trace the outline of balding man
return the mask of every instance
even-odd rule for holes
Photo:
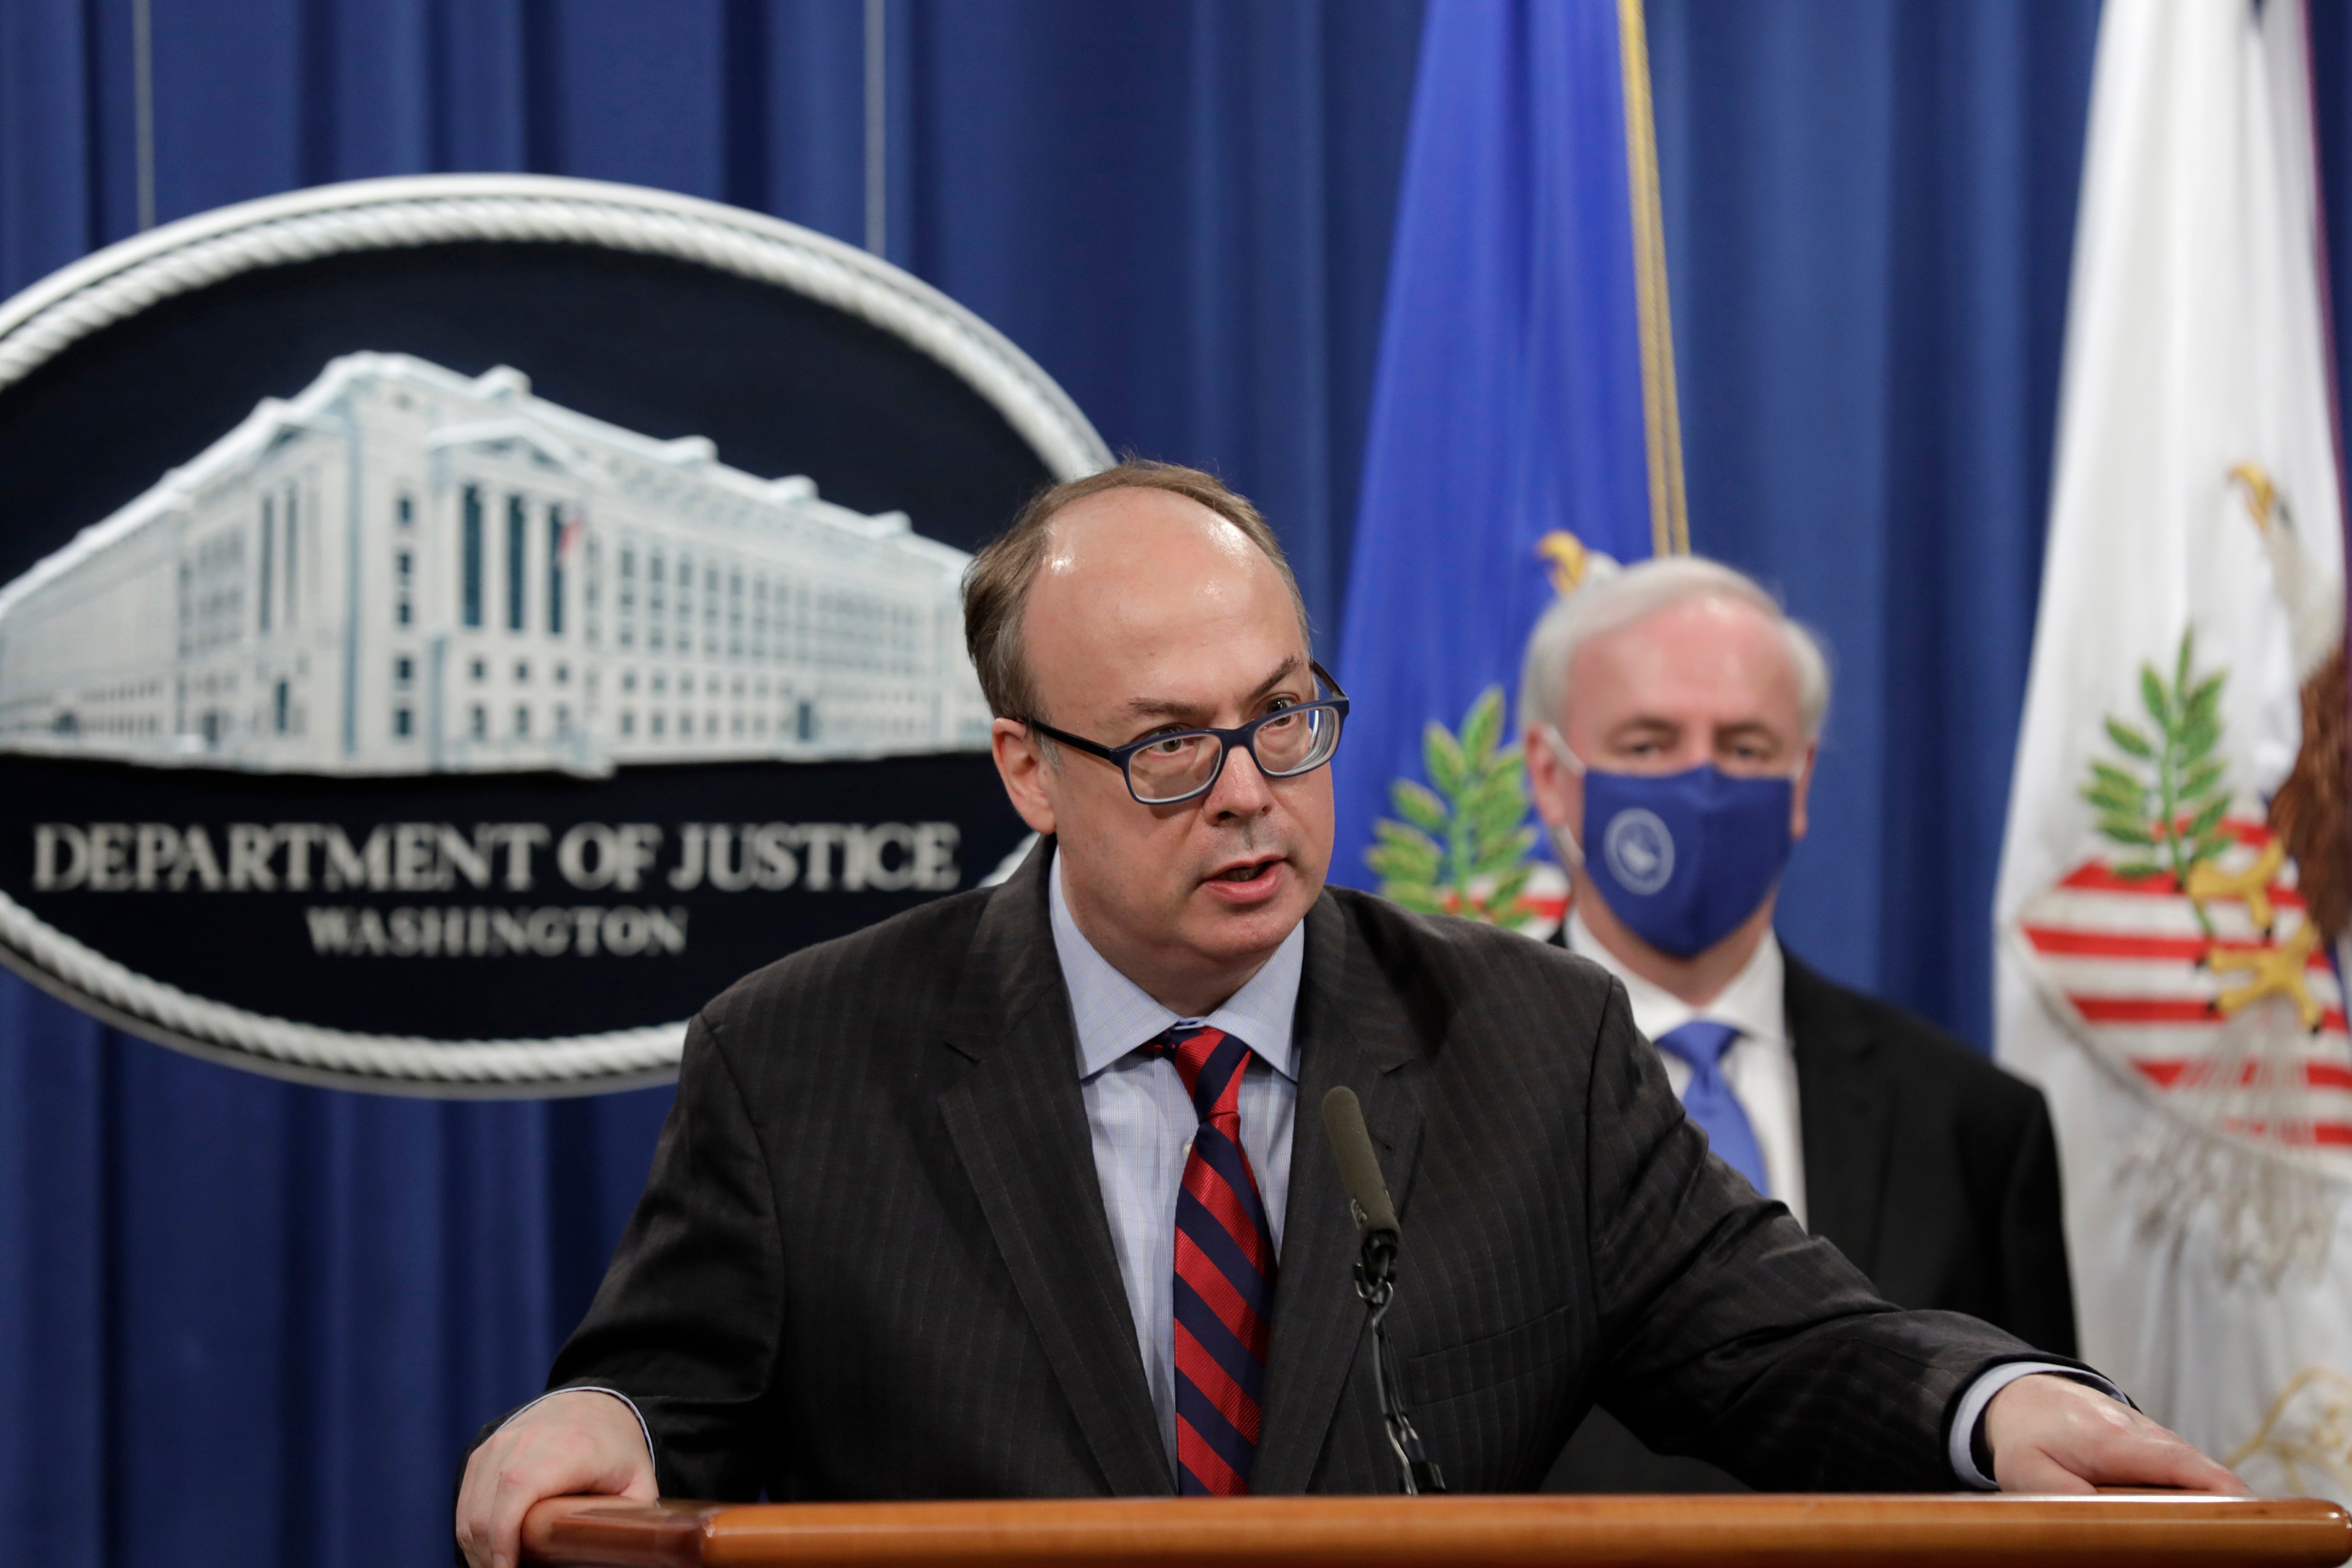
[[[2075,1340],[2053,1131],[2042,1095],[1924,1020],[1831,981],[1783,951],[1771,928],[1779,877],[1807,825],[1807,797],[1831,689],[1826,661],[1811,636],[1754,581],[1716,562],[1685,557],[1643,562],[1555,603],[1529,637],[1520,703],[1533,794],[1572,877],[1570,912],[1559,940],[1624,984],[1636,1027],[1657,1045],[1667,1078],[1721,1158],[1863,1269],[1890,1301],[1979,1316],[2044,1350],[2071,1356]],[[1654,1455],[1602,1407],[1580,1430],[1549,1483],[1554,1489],[1611,1492],[1727,1489],[1737,1483],[1702,1460]]]
[[[1601,1385],[1635,1400],[1647,1430],[1770,1487],[1948,1489],[1972,1473],[1974,1439],[2006,1486],[2080,1490],[2098,1480],[2231,1489],[2230,1475],[2117,1401],[2062,1376],[2000,1377],[2032,1348],[1970,1318],[1902,1312],[1706,1151],[1606,973],[1559,951],[1465,921],[1423,919],[1325,882],[1334,828],[1329,772],[1347,700],[1312,661],[1304,611],[1273,535],[1248,503],[1203,473],[1134,462],[1041,495],[969,571],[965,622],[1004,786],[1041,844],[1003,887],[952,897],[771,965],[724,994],[694,1020],[650,1182],[590,1314],[558,1357],[550,1394],[490,1434],[470,1457],[457,1510],[459,1543],[478,1563],[510,1563],[523,1510],[556,1493],[804,1499],[1396,1490],[1351,1273],[1359,1241],[1315,1107],[1339,1085],[1360,1096],[1404,1227],[1392,1331],[1403,1393],[1432,1457],[1458,1490],[1532,1489]]]

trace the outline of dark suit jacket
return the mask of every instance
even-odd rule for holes
[[[2074,1354],[2075,1335],[2054,1139],[2043,1096],[1922,1018],[1827,979],[1792,956],[1787,957],[1785,1004],[1797,1071],[1810,1226],[1863,1270],[1887,1300],[1910,1307],[1968,1312],[2061,1357]],[[1698,1460],[1656,1455],[1602,1411],[1580,1426],[1546,1489],[1591,1492],[1740,1490],[1729,1474]]]
[[[651,1426],[664,1494],[727,1499],[1170,1494],[1173,1478],[1150,1399],[1101,1200],[1076,1075],[1075,1027],[1049,931],[1044,875],[1050,840],[1002,889],[952,897],[777,963],[720,995],[691,1025],[675,1104],[641,1202],[589,1315],[559,1355],[551,1385],[603,1383],[633,1395]],[[1895,1310],[1848,1263],[1708,1155],[1630,1021],[1622,986],[1563,952],[1461,921],[1423,919],[1360,893],[1334,889],[1312,908],[1297,1018],[1303,1074],[1255,1487],[1261,1492],[1395,1490],[1370,1380],[1363,1310],[1349,1283],[1357,1241],[1316,1107],[1335,1084],[1358,1091],[1404,1222],[1398,1300],[1390,1320],[1406,1396],[1429,1449],[1457,1489],[1533,1489],[1594,1397],[1611,1400],[1652,1443],[1702,1453],[1763,1487],[1948,1489],[1944,1425],[1969,1380],[2028,1347],[1974,1319]]]

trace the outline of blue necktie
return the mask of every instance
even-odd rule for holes
[[[1707,1135],[1712,1152],[1745,1176],[1760,1194],[1769,1191],[1762,1157],[1748,1119],[1721,1072],[1721,1059],[1742,1033],[1735,1026],[1696,1018],[1658,1037],[1656,1047],[1687,1064],[1691,1076],[1681,1098],[1687,1114]]]

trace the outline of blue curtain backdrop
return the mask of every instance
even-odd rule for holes
[[[538,1389],[555,1345],[583,1309],[643,1177],[667,1091],[556,1104],[444,1105],[293,1088],[197,1062],[100,1027],[9,977],[0,977],[0,1563],[79,1565],[418,1565],[447,1561],[449,1479],[476,1426]],[[1419,0],[888,3],[888,253],[1003,328],[1071,391],[1112,444],[1215,465],[1281,518],[1316,619],[1335,626],[1420,18]],[[863,6],[856,0],[154,0],[155,209],[161,220],[321,181],[432,170],[531,170],[640,183],[757,207],[860,243],[866,235]],[[0,295],[132,230],[138,218],[130,0],[0,0]]]
[[[1790,874],[1785,928],[1795,947],[1984,1041],[1989,891],[2029,641],[2095,15],[2092,1],[1652,0],[1649,12],[1695,542],[1773,581],[1836,647],[1841,681],[1811,839]],[[0,976],[0,1560],[47,1564],[420,1564],[444,1561],[449,1466],[475,1424],[535,1387],[555,1339],[576,1319],[640,1179],[664,1094],[559,1104],[438,1105],[294,1089],[198,1063],[111,1032]],[[1325,647],[1336,647],[1393,200],[1421,26],[1413,0],[891,0],[888,252],[1006,329],[1072,391],[1113,444],[1218,467],[1265,502],[1296,555]],[[529,169],[641,182],[740,203],[863,238],[862,6],[842,0],[153,0],[157,211],[164,218],[322,180],[424,170]],[[0,291],[12,290],[136,226],[130,0],[0,0]],[[2352,24],[2325,3],[2314,16],[2338,299],[2352,250]]]
[[[2076,195],[2097,17],[2094,0],[1941,0],[1936,4],[1741,5],[1736,0],[1682,0],[1648,8],[1693,547],[1744,568],[1781,591],[1795,614],[1827,635],[1837,682],[1811,807],[1811,828],[1784,882],[1781,931],[1795,951],[1841,978],[1885,993],[1989,1047],[1991,894],[2035,608]]]

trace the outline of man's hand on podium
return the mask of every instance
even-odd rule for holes
[[[2193,1491],[2250,1496],[2250,1489],[2236,1476],[2183,1439],[2118,1400],[2068,1378],[2049,1373],[2021,1377],[1996,1394],[1985,1409],[1983,1433],[1993,1459],[1993,1478],[2004,1491],[2049,1494],[2088,1493],[2102,1486],[2175,1488]]]
[[[650,1502],[659,1497],[653,1462],[636,1415],[625,1402],[603,1392],[581,1390],[550,1395],[519,1415],[480,1445],[468,1460],[456,1510],[456,1539],[471,1568],[516,1568],[523,1517],[533,1504],[549,1497],[580,1494],[610,1495]]]

